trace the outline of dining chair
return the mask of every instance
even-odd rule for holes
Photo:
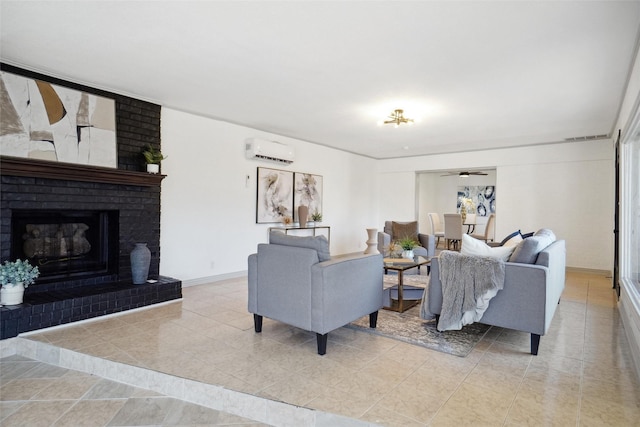
[[[436,247],[438,247],[440,238],[444,238],[444,231],[440,217],[439,213],[428,213],[429,221],[430,219],[432,235],[436,237]]]
[[[485,229],[483,234],[471,234],[471,237],[488,242],[493,242],[495,233],[495,214],[491,214],[488,218]]]
[[[462,224],[467,226],[467,234],[471,234],[475,232],[475,227],[477,224],[477,214],[473,213],[468,213],[466,214],[466,218]]]
[[[458,250],[458,245],[462,239],[462,219],[461,214],[457,213],[453,214],[444,214],[444,236],[448,250],[453,244],[454,250]]]

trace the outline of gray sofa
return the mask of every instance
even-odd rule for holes
[[[531,354],[537,355],[540,339],[548,330],[565,285],[565,263],[566,255],[565,240],[554,240],[537,252],[535,248],[543,239],[537,241],[535,235],[519,243],[508,262],[505,263],[505,273],[504,288],[493,297],[479,322],[485,324],[531,333]],[[428,292],[428,309],[432,314],[440,315],[442,306],[442,285],[440,279],[440,271],[438,259],[434,258],[431,263],[431,277]],[[523,262],[511,262],[512,258]]]
[[[254,314],[255,332],[262,332],[262,316],[316,333],[318,354],[325,355],[328,333],[366,315],[370,316],[370,327],[375,328],[378,310],[383,306],[383,263],[381,254],[365,255],[361,253],[330,257],[327,239],[323,236],[309,237],[288,236],[275,231],[270,234],[270,244],[259,244],[257,253],[248,256],[248,311]]]

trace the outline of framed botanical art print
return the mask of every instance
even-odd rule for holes
[[[316,213],[322,213],[323,177],[319,175],[315,175],[306,173],[300,173],[296,172],[294,175],[294,205],[295,221],[300,221],[297,217],[297,213],[299,205],[304,205],[308,207],[309,215]]]
[[[259,167],[257,169],[257,194],[256,223],[269,223],[280,222],[284,217],[288,216],[293,218],[293,193],[294,189],[293,184],[293,179],[294,173],[288,171]]]

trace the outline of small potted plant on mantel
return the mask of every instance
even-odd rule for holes
[[[149,144],[146,149],[142,153],[145,159],[147,166],[147,172],[155,174],[159,173],[159,170],[161,161],[167,158],[167,156],[165,156],[159,151],[161,150],[156,149]]]
[[[33,284],[40,273],[38,267],[30,264],[28,260],[23,261],[19,259],[13,262],[7,260],[2,264],[0,264],[0,285],[2,286],[0,290],[0,304],[5,305],[16,305],[22,303],[25,289],[31,284]]]

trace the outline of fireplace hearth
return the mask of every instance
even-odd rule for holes
[[[30,172],[36,176],[20,176],[21,171],[40,162],[20,161],[28,166],[12,173],[11,160],[0,157],[2,174],[0,251],[3,259],[27,258],[41,269],[42,275],[25,291],[24,304],[0,307],[0,339],[14,337],[21,333],[83,320],[181,298],[181,281],[159,275],[160,190],[159,181],[151,181],[147,184],[141,178],[147,176],[141,172],[136,185],[131,185],[129,181],[130,173],[122,175],[119,182],[97,182],[56,179]],[[152,253],[150,272],[151,283],[136,285],[132,284],[129,254],[137,242],[146,242]],[[56,167],[47,165],[43,169],[47,175]]]
[[[0,339],[14,337],[21,333],[83,320],[181,298],[181,281],[172,278],[159,276],[160,189],[158,178],[147,183],[145,173],[101,172],[108,182],[91,182],[83,172],[80,180],[56,179],[50,177],[57,166],[33,161],[15,161],[0,157],[2,174],[0,251],[3,259],[27,258],[41,270],[41,276],[25,291],[24,304],[0,307]],[[129,255],[136,242],[147,242],[152,254],[150,277],[154,282],[133,286]],[[32,165],[42,166],[42,174],[37,168],[33,170]],[[33,176],[19,176],[26,170]],[[131,185],[131,175],[137,182]]]

